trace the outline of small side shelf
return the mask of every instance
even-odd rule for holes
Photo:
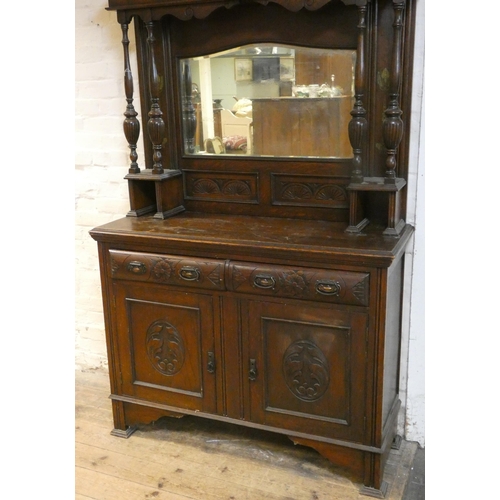
[[[161,219],[165,219],[185,210],[183,205],[182,184],[182,172],[179,170],[165,170],[160,174],[153,174],[151,169],[145,169],[138,173],[130,173],[125,176],[129,187],[130,210],[127,215],[129,217],[138,217],[155,212],[154,218]]]
[[[400,195],[401,191],[406,185],[406,180],[402,178],[391,179],[391,182],[387,182],[387,178],[383,177],[366,177],[360,182],[351,182],[347,187],[350,199],[350,218],[349,225],[345,232],[355,234],[359,234],[370,221],[362,215],[360,193],[365,192],[387,193],[388,201],[387,226],[383,234],[389,236],[399,236],[405,226],[405,222],[401,215],[401,202]]]
[[[406,184],[406,180],[401,178],[396,178],[394,183],[387,183],[384,177],[365,177],[362,182],[356,183],[352,182],[348,185],[347,189],[351,191],[365,191],[388,192],[399,192]]]

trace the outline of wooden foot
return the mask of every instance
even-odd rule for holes
[[[384,481],[382,481],[380,489],[364,486],[360,489],[360,494],[371,497],[383,499],[386,495],[388,487],[388,483]]]
[[[306,446],[314,449],[333,464],[347,470],[357,479],[361,481],[363,480],[364,472],[364,452],[362,451],[313,440],[291,436],[287,436],[296,444]]]
[[[118,437],[124,438],[128,438],[129,437],[137,430],[137,426],[129,426],[124,430],[120,429],[116,429],[116,428],[111,431],[111,435]]]
[[[402,218],[396,225],[395,227],[387,227],[383,232],[384,235],[389,236],[399,236],[405,227],[405,222]]]
[[[388,484],[381,479],[383,466],[382,459],[382,454],[369,451],[359,450],[308,439],[288,436],[295,444],[299,444],[313,448],[335,465],[339,466],[349,471],[353,476],[357,480],[365,484],[360,490],[361,495],[370,496],[376,498],[384,498],[388,488]]]
[[[345,233],[357,234],[361,233],[364,228],[369,224],[369,220],[365,217],[362,221],[355,225],[350,225],[346,228]]]

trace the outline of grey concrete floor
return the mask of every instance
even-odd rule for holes
[[[408,481],[404,495],[403,500],[425,500],[425,449],[419,447],[416,452],[409,476]]]

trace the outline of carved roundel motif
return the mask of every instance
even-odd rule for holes
[[[307,340],[299,340],[291,344],[284,353],[283,362],[283,371],[286,383],[291,392],[298,398],[304,401],[315,401],[321,398],[326,391],[328,387],[330,379],[328,362],[322,351],[312,342]]]
[[[159,281],[168,281],[172,274],[172,265],[168,261],[164,259],[160,259],[154,263],[152,270],[153,277]]]
[[[154,368],[164,375],[172,376],[179,372],[183,365],[185,358],[185,348],[182,338],[176,328],[167,322],[162,320],[158,320],[151,324],[147,331],[146,340],[146,348],[148,357]]]

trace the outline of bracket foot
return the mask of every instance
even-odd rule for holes
[[[388,483],[384,481],[382,481],[380,489],[364,486],[360,489],[360,494],[371,497],[376,498],[382,499],[385,498],[388,488]]]
[[[123,438],[127,439],[128,438],[137,430],[137,426],[130,426],[125,429],[126,430],[118,429],[113,429],[110,434],[114,436]]]

